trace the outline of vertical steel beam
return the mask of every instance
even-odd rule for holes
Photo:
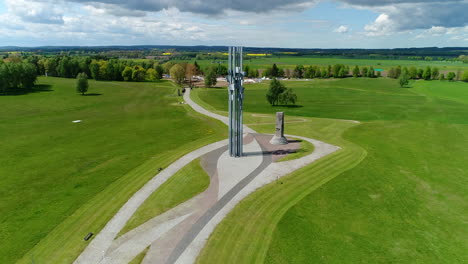
[[[243,84],[243,80],[244,74],[242,70],[243,68],[243,63],[242,61],[243,57],[242,53],[243,51],[242,47],[229,47],[229,54],[228,61],[229,65],[228,74],[228,79],[229,85],[228,89],[229,111],[229,152],[231,157],[241,157],[243,149],[243,95],[244,91]]]

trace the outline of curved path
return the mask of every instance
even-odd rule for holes
[[[296,136],[315,145],[314,153],[295,160],[275,163],[273,161],[282,157],[276,150],[289,151],[299,147],[299,143],[292,143],[281,146],[274,146],[268,143],[272,135],[265,135],[257,134],[245,125],[244,156],[241,158],[230,158],[226,150],[227,140],[220,141],[203,147],[184,156],[172,164],[148,182],[144,187],[137,191],[99,233],[77,259],[74,263],[127,263],[145,249],[150,247],[142,263],[193,263],[209,237],[219,222],[244,198],[257,189],[310,163],[339,149],[340,148],[312,139]],[[168,211],[150,220],[116,239],[118,233],[143,202],[172,175],[190,162],[201,156],[203,166],[210,176],[210,185],[206,191]],[[227,118],[210,112],[201,107],[190,99],[190,90],[186,89],[184,96],[185,101],[196,111],[227,123]]]

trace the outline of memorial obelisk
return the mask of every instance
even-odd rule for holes
[[[283,145],[288,144],[288,142],[286,138],[284,136],[284,112],[277,112],[276,115],[276,129],[275,134],[271,140],[270,141],[271,144],[276,145]]]

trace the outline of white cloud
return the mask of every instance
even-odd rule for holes
[[[391,20],[387,14],[380,14],[375,21],[365,26],[365,30],[369,36],[377,36],[386,35],[391,33],[395,30],[395,26],[393,21]]]
[[[352,8],[371,10],[379,14],[377,18],[366,25],[363,32],[357,32],[354,23],[352,31],[344,17],[340,21],[316,20],[299,13],[321,0],[270,0],[266,1],[228,0],[147,0],[143,1],[131,0],[126,1],[96,0],[91,1],[79,0],[4,0],[7,12],[0,15],[0,42],[8,43],[4,40],[22,39],[28,45],[86,45],[139,44],[218,45],[231,44],[253,46],[314,47],[338,47],[336,33],[343,33],[349,40],[347,46],[353,41],[357,47],[363,47],[362,38],[364,33],[368,36],[380,36],[374,44],[389,45],[385,40],[391,40],[399,32],[398,37],[408,36],[408,39],[414,39],[416,34],[422,40],[428,41],[430,36],[444,38],[444,42],[431,43],[463,43],[467,37],[467,16],[459,14],[467,10],[468,0],[429,1],[393,0],[372,1],[360,0],[337,0],[349,4]],[[370,40],[364,45],[372,45]],[[321,37],[316,39],[318,33]]]
[[[434,26],[429,29],[423,31],[415,37],[418,38],[431,38],[435,37],[442,38],[448,38],[451,40],[464,40],[467,36],[468,38],[468,26],[462,27],[450,28],[435,26]]]
[[[449,29],[441,26],[434,26],[427,30],[427,33],[433,36],[439,36],[445,34],[447,34],[448,30]]]
[[[371,4],[378,1],[354,0],[341,0],[353,4],[361,4],[360,8],[366,8],[381,13],[374,22],[372,22],[365,26],[365,31],[371,36],[387,35],[397,32],[401,32],[422,29],[432,29],[432,34],[441,34],[446,32],[440,32],[448,28],[465,27],[468,23],[468,0],[428,1],[389,0],[385,1],[386,4],[393,3],[392,5],[379,5]]]
[[[345,33],[349,32],[349,27],[345,25],[342,25],[340,26],[334,30],[334,32],[339,33]]]
[[[27,22],[46,24],[63,24],[63,15],[62,11],[55,7],[52,2],[48,1],[21,0],[5,0],[5,4],[10,13],[16,15],[24,21]]]
[[[215,15],[223,14],[226,11],[231,10],[254,13],[263,13],[280,9],[300,11],[313,5],[318,0],[264,0],[260,1],[242,0],[187,0],[148,0],[144,1],[138,0],[116,0],[112,1],[108,0],[68,0],[68,1],[91,4],[92,5],[107,4],[111,6],[132,10],[153,12],[157,12],[165,9],[176,8],[183,12],[188,12],[200,14]]]

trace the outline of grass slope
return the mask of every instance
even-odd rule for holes
[[[208,175],[200,165],[200,159],[196,159],[187,165],[175,174],[151,195],[138,209],[130,219],[120,233],[123,234],[135,228],[149,220],[182,203],[202,192],[209,186],[210,179]]]
[[[179,99],[173,96],[173,86],[166,82],[152,83],[90,82],[90,90],[95,96],[78,96],[74,90],[75,79],[39,78],[39,84],[44,91],[17,96],[0,96],[1,112],[0,137],[6,140],[0,141],[0,212],[0,240],[9,242],[0,245],[0,263],[13,263],[23,256],[21,262],[29,264],[32,260],[42,263],[70,263],[87,244],[81,239],[89,232],[97,233],[127,199],[156,173],[158,168],[167,166],[185,153],[222,138],[225,129],[222,124],[195,113],[186,106],[174,105]],[[73,124],[71,120],[83,119],[83,123]]]
[[[216,229],[199,259],[199,263],[311,263],[464,263],[468,257],[468,186],[467,165],[464,158],[468,155],[468,106],[466,94],[467,85],[462,83],[434,82],[414,82],[411,89],[398,88],[394,80],[359,80],[348,79],[335,81],[287,82],[287,87],[294,87],[299,96],[301,108],[285,109],[288,115],[296,114],[344,119],[358,119],[366,122],[345,131],[341,142],[330,137],[332,133],[342,133],[345,129],[328,129],[318,121],[314,132],[314,122],[287,124],[288,133],[312,137],[342,146],[343,150],[288,176],[283,185],[277,187],[270,185],[248,197]],[[246,110],[263,113],[272,112],[283,108],[272,108],[264,103],[265,83],[246,88]],[[287,186],[299,183],[310,185],[314,178],[326,178],[334,172],[338,175],[319,187],[306,189],[301,192]],[[220,106],[217,91],[209,92],[201,90],[199,97],[215,106]],[[361,163],[353,158],[360,153],[368,153]],[[264,130],[256,126],[259,132],[272,131],[272,126],[265,126]],[[333,158],[350,151],[349,157],[343,156]],[[248,225],[255,222],[257,227]]]

